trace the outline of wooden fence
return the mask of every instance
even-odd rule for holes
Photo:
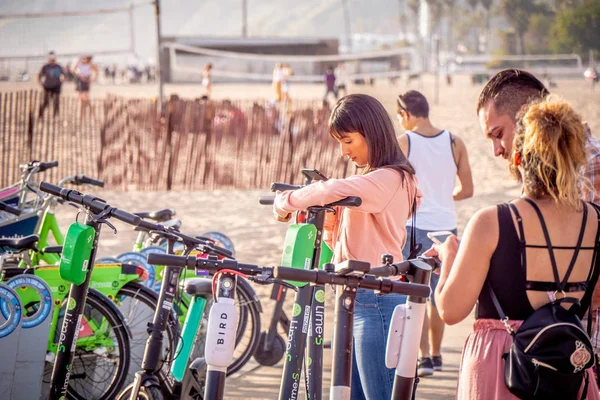
[[[330,110],[317,102],[295,102],[292,106],[272,105],[264,101],[217,101],[169,99],[162,116],[156,112],[156,104],[150,99],[130,99],[114,96],[91,102],[91,113],[82,114],[79,100],[75,97],[60,97],[60,113],[54,117],[51,104],[40,118],[38,109],[43,95],[36,91],[0,93],[0,186],[4,187],[17,181],[20,173],[17,165],[33,160],[59,160],[59,167],[45,173],[41,178],[56,182],[64,176],[81,173],[104,180],[109,190],[194,190],[228,188],[267,188],[272,181],[302,183],[301,167],[318,168],[330,175],[342,177],[355,169],[340,157],[338,143],[329,137],[326,126]]]

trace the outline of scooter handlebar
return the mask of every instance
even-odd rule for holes
[[[295,190],[303,188],[305,186],[291,185],[291,184],[272,182],[270,188],[272,192],[281,191]]]
[[[259,203],[262,205],[273,205],[274,203],[275,196],[269,195],[267,196],[261,196],[259,199]]]

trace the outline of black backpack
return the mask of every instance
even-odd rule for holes
[[[594,365],[594,352],[589,333],[591,329],[591,311],[588,316],[588,333],[584,330],[581,320],[591,303],[592,296],[600,271],[600,258],[598,254],[598,240],[600,236],[600,225],[596,236],[594,259],[586,283],[568,283],[567,281],[574,266],[577,255],[581,246],[585,224],[582,227],[573,258],[564,278],[560,281],[551,243],[543,218],[536,204],[526,199],[534,208],[538,214],[546,239],[556,282],[530,282],[541,287],[552,285],[555,294],[563,294],[562,298],[553,301],[539,308],[526,319],[516,332],[511,328],[495,294],[488,282],[487,286],[490,296],[499,315],[514,340],[509,352],[503,355],[505,362],[505,382],[510,392],[521,399],[547,399],[576,400],[584,379],[585,383],[582,399],[586,398],[588,385],[587,370]],[[525,252],[524,238],[521,218],[514,204],[509,204],[517,217],[522,241],[522,252]],[[581,302],[575,298],[566,296],[565,291],[573,291],[582,290],[584,286],[585,292]],[[569,310],[562,307],[562,303],[573,303]],[[600,224],[600,211],[596,206],[590,203],[596,210]],[[584,207],[584,222],[587,218],[587,207]],[[547,290],[538,288],[530,290]]]

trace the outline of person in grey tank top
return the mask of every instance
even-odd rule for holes
[[[417,91],[411,90],[397,97],[397,115],[401,125],[407,131],[399,139],[400,146],[415,170],[423,196],[422,204],[417,212],[415,230],[416,242],[422,244],[422,252],[430,248],[433,243],[427,234],[436,231],[449,231],[456,234],[457,221],[454,205],[455,201],[473,197],[473,184],[466,146],[462,140],[448,131],[434,127],[429,118],[429,105],[424,95]],[[420,345],[418,373],[421,377],[431,375],[436,371],[442,371],[441,345],[445,324],[440,318],[432,293],[425,318]],[[411,229],[407,226],[407,240],[403,253],[405,258],[409,256]],[[440,275],[432,274],[430,285],[434,294]]]

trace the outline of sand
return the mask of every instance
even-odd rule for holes
[[[177,210],[177,216],[182,219],[184,232],[197,233],[209,230],[219,230],[233,238],[239,260],[264,265],[278,264],[287,224],[274,222],[270,208],[258,205],[258,196],[268,193],[267,188],[263,190],[241,191],[125,193],[114,192],[109,189],[99,195],[115,206],[133,211],[172,207]],[[404,82],[393,85],[382,81],[373,86],[351,86],[350,91],[371,94],[382,101],[391,115],[395,116],[395,95],[410,89],[420,90],[429,98],[431,105],[431,118],[435,126],[449,130],[463,139],[467,146],[474,179],[475,194],[473,198],[456,203],[459,233],[476,210],[515,198],[519,195],[519,188],[509,175],[506,161],[493,158],[490,144],[481,133],[475,111],[476,101],[482,86],[473,86],[467,77],[457,77],[450,88],[440,82],[439,103],[434,102],[434,79],[428,78],[419,83],[408,85]],[[459,324],[447,328],[443,346],[445,370],[421,381],[416,399],[450,399],[454,397],[461,348],[473,322],[472,316]],[[266,367],[251,371],[257,364],[251,363],[238,374],[227,381],[227,398],[276,399],[281,373],[280,365],[272,368]],[[565,97],[586,120],[596,135],[600,137],[600,89],[593,93],[583,80],[557,81],[558,86],[551,91]],[[107,229],[103,229],[100,256],[117,255],[131,248],[135,235],[131,228],[118,224],[119,233],[114,235]],[[213,91],[214,98],[271,98],[270,85],[214,85]],[[134,97],[154,96],[156,87],[151,85],[125,86],[97,86],[92,87],[92,95],[98,98],[110,93]],[[292,96],[299,99],[321,98],[325,89],[318,85],[293,85]],[[178,93],[183,97],[195,97],[201,95],[201,87],[197,85],[165,85],[166,93]],[[61,223],[66,224],[75,218],[73,208],[63,208],[57,211]],[[268,289],[258,288],[266,311],[262,314],[263,326],[269,316],[270,301],[267,297]],[[36,85],[0,82],[0,91],[31,88]],[[65,96],[73,94],[72,84],[68,84],[64,91]],[[329,373],[326,369],[324,387],[328,389]],[[332,320],[332,308],[329,308],[328,320]],[[326,363],[329,368],[329,353],[326,353]]]

